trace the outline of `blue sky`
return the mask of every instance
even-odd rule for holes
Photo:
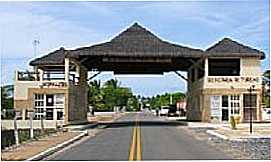
[[[37,56],[41,56],[62,46],[68,49],[73,49],[77,47],[90,45],[110,40],[112,38],[135,22],[139,23],[150,30],[161,38],[168,41],[196,48],[206,49],[224,37],[229,37],[235,40],[258,49],[264,51],[267,57],[262,63],[262,71],[269,68],[269,4],[268,0],[261,0],[255,1],[194,1],[172,2],[11,2],[0,2],[0,41],[1,63],[1,81],[5,83],[13,83],[14,69],[27,69],[28,62],[34,57],[33,40],[38,39],[40,42]],[[118,78],[123,86],[130,86],[135,93],[148,96],[160,93],[179,91],[186,91],[186,83],[173,73],[168,73],[163,76],[158,77],[146,76],[132,76],[124,77],[114,76],[109,71],[101,74],[97,78],[103,81],[113,78]]]

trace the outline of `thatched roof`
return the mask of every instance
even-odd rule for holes
[[[242,44],[230,39],[231,38],[225,38],[223,39],[211,47],[206,50],[208,56],[221,57],[235,57],[233,56],[240,57],[246,57],[253,56],[253,57],[257,56],[264,60],[265,56],[263,52],[258,50]]]
[[[207,56],[222,57],[231,57],[236,56],[240,57],[245,56],[260,56],[263,60],[264,56],[264,53],[260,51],[241,44],[232,40],[228,38],[225,38],[213,46],[204,51],[200,49],[195,49],[167,42],[162,40],[156,36],[148,30],[141,26],[137,23],[134,23],[133,25],[108,42],[103,43],[87,47],[83,47],[73,50],[65,50],[63,47],[40,58],[35,59],[29,63],[33,66],[38,65],[52,65],[63,64],[65,57],[72,57],[76,58],[83,57],[98,57],[102,56],[115,57],[137,57],[172,58],[193,58],[197,59],[207,55]]]
[[[146,29],[136,23],[124,31],[114,38],[109,42],[104,43],[88,47],[79,48],[71,52],[70,56],[74,57],[79,56],[115,56],[136,57],[194,57],[200,57],[204,51],[198,49],[194,49],[175,44],[170,43],[162,40]]]
[[[39,65],[57,65],[62,64],[64,63],[64,59],[66,55],[64,54],[68,51],[66,50],[62,47],[61,48],[46,55],[40,58],[37,58],[30,62],[31,67],[32,66]]]

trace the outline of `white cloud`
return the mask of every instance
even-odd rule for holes
[[[2,38],[2,57],[33,57],[33,45],[32,43],[34,39],[40,39],[40,44],[38,48],[40,53],[43,54],[61,46],[69,47],[70,48],[81,45],[85,45],[99,41],[103,38],[103,34],[99,33],[93,29],[84,27],[72,22],[65,19],[57,18],[52,16],[36,14],[32,13],[28,10],[24,11],[16,12],[0,12],[1,40]]]

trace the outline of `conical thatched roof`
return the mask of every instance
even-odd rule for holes
[[[162,40],[146,29],[141,26],[137,23],[135,23],[130,27],[124,31],[114,38],[109,42],[104,43],[88,47],[79,48],[71,52],[70,56],[87,55],[91,56],[95,55],[102,56],[119,56],[132,57],[136,56],[149,57],[170,57],[168,56],[175,57],[200,57],[203,52],[202,50],[185,47],[167,42]]]
[[[262,58],[260,59],[264,59],[265,56],[264,53],[256,49],[254,49],[248,46],[246,46],[242,44],[230,39],[231,38],[224,38],[213,46],[207,49],[206,52],[207,52],[209,56],[222,56],[220,57],[227,56],[235,56],[239,57],[246,56],[258,56]]]

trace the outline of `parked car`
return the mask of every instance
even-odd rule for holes
[[[154,116],[156,114],[156,110],[154,109],[152,109],[151,112]]]
[[[178,116],[177,111],[177,109],[175,105],[170,105],[168,113],[168,117],[174,117]]]
[[[262,114],[263,120],[267,121],[271,121],[271,108],[265,108],[264,110],[263,108]]]
[[[159,112],[160,116],[167,116],[168,115],[169,107],[167,106],[162,106]]]

